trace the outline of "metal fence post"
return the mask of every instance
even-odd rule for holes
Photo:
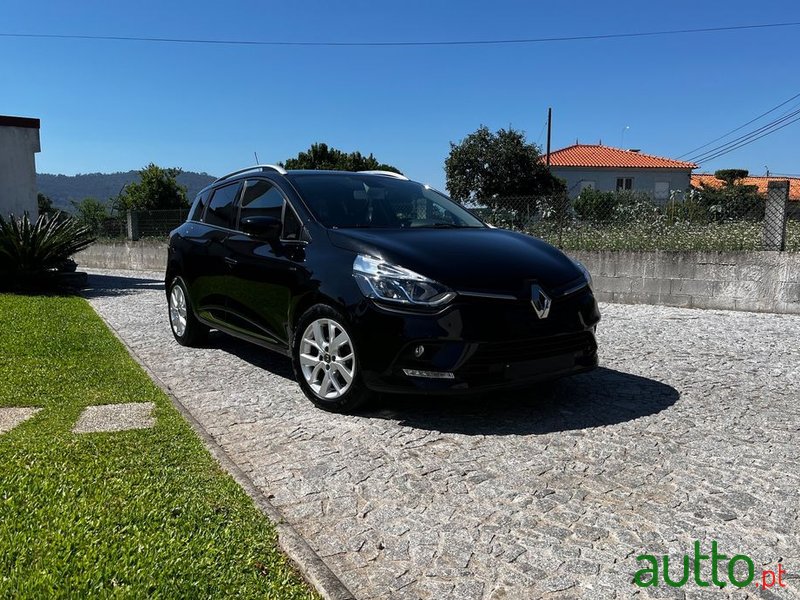
[[[769,181],[767,193],[763,226],[763,250],[785,251],[789,185],[789,180],[780,180],[778,181]]]
[[[127,219],[127,236],[128,240],[138,240],[140,236],[138,212],[132,210],[128,210],[126,215]]]

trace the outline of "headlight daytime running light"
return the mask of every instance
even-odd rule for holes
[[[435,307],[443,305],[451,301],[457,295],[453,291],[441,284],[412,271],[371,256],[363,255],[357,255],[353,264],[353,275],[361,291],[367,297],[396,304],[426,307]]]

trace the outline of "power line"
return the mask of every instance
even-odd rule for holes
[[[712,140],[705,144],[691,150],[677,157],[679,159],[689,156],[698,151],[714,143],[727,137],[732,134],[755,122],[779,108],[800,97],[800,93],[799,93],[763,113],[749,121]]]
[[[797,109],[784,116],[779,117],[768,123],[746,133],[730,141],[695,155],[689,158],[690,161],[695,162],[706,160],[708,156],[715,154],[720,151],[724,150],[756,136],[761,133],[777,126],[800,114],[800,109]]]
[[[737,145],[724,150],[703,159],[699,162],[705,163],[710,161],[756,141],[764,137],[782,129],[796,122],[800,121],[800,116],[795,116],[793,119],[781,125],[763,133],[751,139],[742,142]]]
[[[297,41],[237,40],[124,36],[64,34],[20,33],[0,32],[0,37],[15,38],[121,41],[192,44],[270,46],[351,47],[386,47],[431,46],[498,45],[525,44],[632,38],[748,30],[790,27],[800,26],[800,22],[778,22],[780,23],[757,24],[654,31],[532,38],[480,40],[451,40],[372,42]]]
[[[541,130],[537,138],[536,144],[539,145],[544,134],[548,123],[547,119],[545,119]]]

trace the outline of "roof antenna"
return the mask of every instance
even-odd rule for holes
[[[766,177],[769,177],[770,175],[769,167],[765,165],[766,173]]]
[[[260,164],[257,153],[258,152],[254,151],[255,163],[256,165]]]

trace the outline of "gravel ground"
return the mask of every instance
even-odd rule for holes
[[[42,409],[35,407],[0,407],[0,434],[6,433],[32,417]]]
[[[492,396],[474,400],[389,397],[360,416],[333,415],[315,409],[298,390],[287,359],[216,333],[204,349],[186,349],[173,342],[167,320],[161,274],[95,272],[90,277],[89,301],[204,426],[358,598],[497,599],[555,597],[592,598],[664,597],[695,598],[800,598],[800,532],[798,488],[800,481],[800,317],[648,306],[604,305],[599,337],[602,369],[521,394]],[[671,578],[678,579],[682,555],[691,553],[696,539],[707,555],[714,540],[725,555],[745,554],[752,558],[757,574],[781,564],[790,577],[785,588],[702,588],[692,581],[681,588],[658,587],[641,590],[631,583],[635,572],[645,566],[637,555],[672,556]],[[707,560],[701,566],[703,580],[711,578]]]
[[[89,406],[80,415],[72,431],[76,433],[113,432],[135,429],[149,428],[155,426],[155,419],[151,414],[155,405],[151,402],[142,403],[124,403],[108,405]]]

